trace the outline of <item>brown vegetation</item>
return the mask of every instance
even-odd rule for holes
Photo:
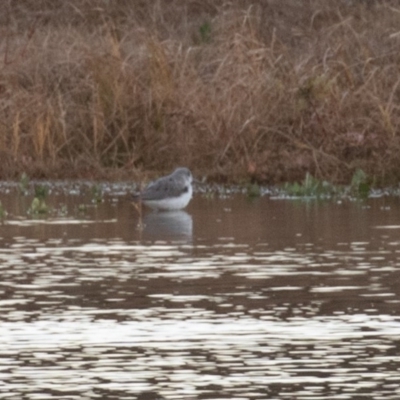
[[[168,172],[178,165],[188,166],[197,175],[205,174],[216,180],[234,182],[252,179],[264,183],[300,180],[306,173],[335,182],[346,182],[359,167],[379,183],[392,183],[400,179],[400,72],[400,7],[397,1],[359,0],[239,0],[235,1],[213,0],[21,0],[0,2],[0,178],[18,178],[24,170],[32,177],[50,178],[95,177],[119,178],[138,175],[143,171]]]

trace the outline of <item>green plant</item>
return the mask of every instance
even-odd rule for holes
[[[64,217],[68,215],[68,208],[66,204],[60,204],[58,208],[57,209],[57,215],[61,217]]]
[[[28,214],[35,215],[48,213],[49,209],[44,199],[41,199],[37,197],[33,197],[35,198],[33,199],[29,209],[28,210]]]
[[[260,197],[261,195],[261,191],[260,186],[256,183],[249,183],[246,188],[246,193],[249,198],[253,198]]]
[[[0,220],[4,220],[5,219],[7,215],[7,211],[4,208],[1,201],[0,202]]]
[[[99,203],[103,201],[103,192],[101,186],[98,184],[94,184],[91,189],[92,201],[94,203]]]
[[[43,214],[47,214],[49,212],[49,208],[47,205],[45,200],[48,194],[48,187],[43,185],[36,185],[35,188],[35,196],[28,210],[28,214],[35,215]]]
[[[356,197],[365,198],[367,198],[369,194],[370,190],[370,186],[369,182],[368,177],[365,172],[361,169],[357,169],[354,173],[350,184],[350,194]]]
[[[326,181],[321,181],[315,178],[307,172],[306,176],[302,183],[288,183],[284,185],[284,192],[290,196],[301,197],[330,197],[339,192],[339,187],[336,187],[330,183]]]
[[[199,30],[200,36],[202,43],[209,43],[211,39],[211,25],[209,22],[205,22],[200,26]]]
[[[24,195],[26,195],[28,193],[29,187],[29,179],[28,175],[24,172],[23,172],[20,179],[19,184],[19,191]]]
[[[87,210],[87,205],[83,203],[82,203],[78,205],[77,208],[77,212],[82,214],[86,212]]]
[[[43,185],[36,185],[35,188],[35,197],[41,200],[43,200],[48,196],[48,192],[49,188],[47,186]]]

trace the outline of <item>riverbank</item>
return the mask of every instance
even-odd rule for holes
[[[318,179],[338,183],[349,183],[357,170],[361,170],[374,185],[394,184],[400,179],[400,144],[398,132],[400,117],[398,110],[399,89],[398,66],[400,62],[400,9],[388,1],[325,1],[293,2],[288,0],[270,1],[205,1],[113,2],[72,0],[65,2],[23,0],[2,5],[1,22],[3,33],[1,42],[0,109],[1,120],[0,151],[0,179],[19,179],[24,172],[32,178],[136,179],[169,172],[177,165],[187,165],[197,176],[207,176],[209,181],[228,183],[256,182],[263,184],[302,181],[308,173]]]

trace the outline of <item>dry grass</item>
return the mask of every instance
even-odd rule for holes
[[[197,175],[206,174],[215,180],[235,182],[246,180],[271,183],[303,179],[307,171],[317,177],[345,183],[358,167],[381,183],[393,183],[400,178],[399,104],[400,92],[400,8],[395,1],[361,0],[310,0],[298,2],[289,0],[229,1],[204,0],[113,1],[95,0],[21,0],[0,3],[1,34],[0,39],[0,178],[18,178],[24,170],[33,177],[118,177],[137,176],[143,171],[166,172],[178,165],[189,166]]]

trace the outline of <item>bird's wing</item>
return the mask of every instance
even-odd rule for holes
[[[164,177],[158,179],[147,186],[141,195],[142,200],[160,200],[171,197],[177,197],[184,193],[188,191],[188,185],[181,180],[175,180],[170,177]]]

